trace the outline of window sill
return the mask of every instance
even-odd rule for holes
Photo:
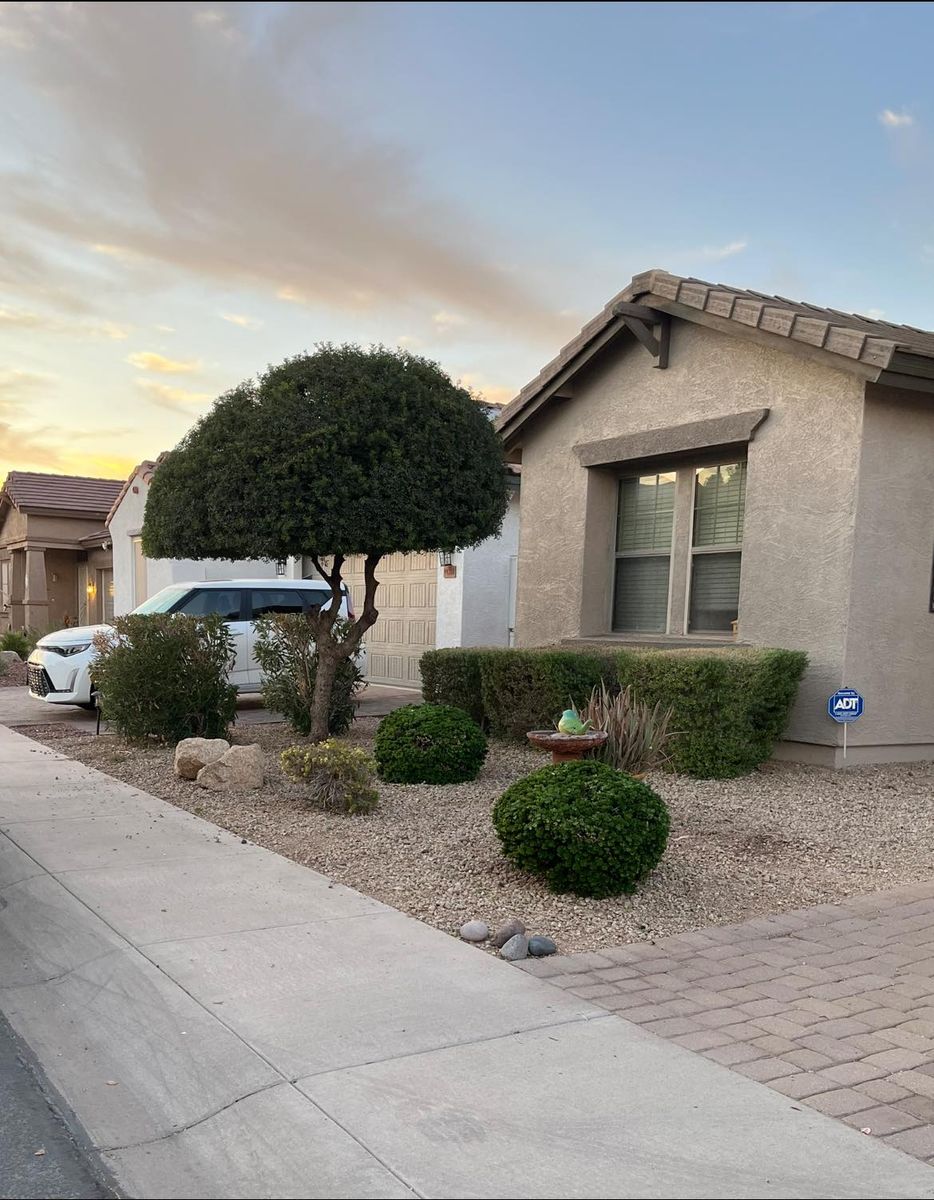
[[[589,635],[576,638],[564,639],[561,645],[572,645],[576,646],[608,644],[648,648],[706,648],[747,647],[752,644],[727,634],[721,636],[716,634],[689,634],[683,635],[622,633],[618,632],[611,632],[600,635]]]

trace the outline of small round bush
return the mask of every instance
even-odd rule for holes
[[[601,898],[634,891],[636,884],[659,862],[665,849],[669,830],[669,813],[663,800],[645,783],[600,762],[583,760],[545,767],[516,782],[503,793],[494,807],[493,822],[505,854],[519,867],[543,878],[553,891]]]
[[[395,710],[384,718],[378,728],[375,741],[375,755],[380,775],[389,782],[443,784],[464,782],[477,778],[487,753],[487,741],[479,727],[466,712],[458,708],[440,705],[422,704],[405,706]]]

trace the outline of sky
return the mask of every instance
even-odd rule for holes
[[[326,341],[397,345],[427,356],[488,401],[505,402],[635,273],[657,267],[934,329],[934,73],[930,69],[934,5],[887,3],[469,3],[207,3],[0,3],[0,479],[10,468],[123,477],[138,462],[173,447],[219,394],[274,363]]]

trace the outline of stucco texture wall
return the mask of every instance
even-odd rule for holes
[[[844,683],[863,692],[866,703],[863,717],[849,728],[849,744],[853,747],[883,743],[895,746],[934,745],[934,613],[929,612],[934,548],[934,408],[931,397],[870,385],[867,390],[856,521],[856,531]]]
[[[633,341],[609,352],[573,381],[573,399],[555,402],[523,432],[517,638],[519,645],[547,644],[565,638],[609,632],[616,487],[613,472],[580,466],[574,445],[764,407],[771,412],[750,443],[739,618],[741,639],[746,643],[805,649],[812,660],[786,737],[835,745],[840,732],[826,716],[826,697],[839,683],[843,672],[863,406],[864,381],[820,363],[691,324],[674,321],[668,370],[658,370],[647,352]]]

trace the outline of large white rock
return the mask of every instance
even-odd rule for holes
[[[17,653],[11,650],[0,651],[0,670],[4,667],[11,667],[15,665],[19,665],[22,661]]]
[[[204,766],[197,775],[197,781],[200,786],[217,791],[241,791],[261,788],[264,782],[264,757],[261,747],[257,744],[243,746],[233,745],[220,757]]]
[[[174,761],[175,774],[186,780],[195,780],[200,770],[209,764],[221,758],[230,748],[230,743],[223,739],[209,739],[194,737],[181,740],[176,747]]]

